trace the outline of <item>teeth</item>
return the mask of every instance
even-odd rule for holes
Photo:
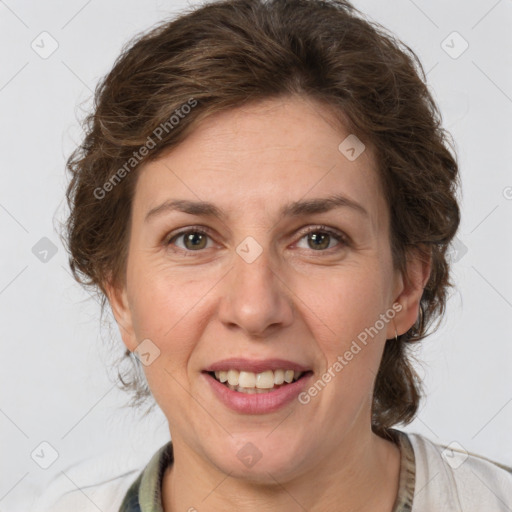
[[[256,387],[256,376],[255,374],[251,372],[242,371],[239,373],[238,382],[239,387],[254,388]]]
[[[274,372],[274,384],[276,385],[280,385],[284,383],[284,370],[277,370],[275,371]]]
[[[270,389],[274,387],[275,380],[274,377],[274,372],[270,370],[257,374],[255,386],[259,389]],[[242,386],[242,385],[239,381],[239,385]],[[246,387],[248,386],[243,386]]]
[[[238,385],[239,376],[239,372],[236,370],[230,369],[227,373],[227,380],[229,384],[234,386]]]
[[[233,389],[238,388],[243,388],[249,393],[259,392],[259,390],[268,390],[286,383],[290,383],[298,379],[304,373],[291,370],[267,370],[257,374],[253,372],[244,371],[240,371],[233,369],[226,371],[216,371],[215,374],[216,379],[223,383],[227,383],[228,387]]]
[[[292,370],[286,370],[284,373],[284,378],[285,382],[290,383],[293,381],[294,373],[294,371]]]

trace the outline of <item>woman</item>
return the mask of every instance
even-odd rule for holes
[[[504,511],[512,508],[512,468],[392,428],[415,418],[421,394],[421,386],[408,358],[408,346],[424,338],[443,313],[450,281],[446,252],[461,220],[457,203],[458,167],[415,54],[378,26],[365,21],[348,2],[340,0],[229,0],[206,4],[170,22],[164,22],[126,48],[97,91],[95,109],[88,119],[86,138],[67,163],[70,170],[68,238],[71,268],[80,283],[97,287],[113,312],[129,357],[136,358],[149,387],[141,386],[136,374],[124,383],[139,401],[150,393],[168,420],[171,442],[162,447],[141,472],[108,485],[83,509],[131,512],[270,510],[303,511]],[[69,509],[69,496],[54,510]]]

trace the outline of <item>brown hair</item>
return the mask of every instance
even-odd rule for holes
[[[411,422],[418,408],[422,387],[410,361],[409,343],[423,339],[435,319],[443,316],[450,279],[446,251],[459,226],[460,214],[457,200],[458,168],[448,133],[441,126],[441,115],[425,83],[425,73],[415,53],[376,23],[368,20],[346,0],[220,0],[192,9],[173,20],[166,20],[132,40],[123,49],[112,69],[97,86],[93,113],[85,117],[85,138],[66,163],[72,177],[67,192],[70,213],[65,229],[72,273],[81,284],[94,287],[101,295],[102,313],[106,303],[104,283],[124,284],[132,200],[139,162],[149,162],[181,142],[204,117],[258,100],[298,94],[320,101],[344,120],[346,129],[374,148],[378,169],[390,212],[391,248],[395,267],[405,273],[408,250],[415,249],[432,260],[432,272],[422,296],[420,320],[397,340],[387,340],[375,385],[372,409],[372,429],[382,436],[393,424]],[[136,401],[150,394],[139,373],[130,380],[121,376],[122,384],[135,390]]]

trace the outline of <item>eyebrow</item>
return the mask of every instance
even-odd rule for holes
[[[322,198],[316,198],[312,199],[295,201],[283,206],[279,213],[281,217],[296,217],[327,212],[335,209],[344,207],[349,208],[362,215],[369,216],[367,211],[362,205],[351,199],[342,195],[337,194]],[[153,208],[146,214],[145,221],[146,222],[153,218],[172,211],[178,211],[192,215],[216,218],[224,221],[227,217],[226,213],[212,203],[203,201],[194,201],[178,199],[171,199]]]

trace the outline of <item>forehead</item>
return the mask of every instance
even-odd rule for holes
[[[347,143],[341,144],[346,140],[353,145],[357,139],[341,125],[326,107],[312,100],[299,98],[270,100],[215,114],[202,121],[183,142],[160,158],[141,167],[136,189],[134,209],[138,215],[147,214],[170,200],[176,199],[207,203],[216,206],[216,214],[227,220],[236,218],[241,211],[254,208],[278,216],[290,211],[291,204],[310,199],[337,195],[363,206],[377,229],[386,208],[371,148],[369,144],[355,160],[347,158],[345,151]]]

